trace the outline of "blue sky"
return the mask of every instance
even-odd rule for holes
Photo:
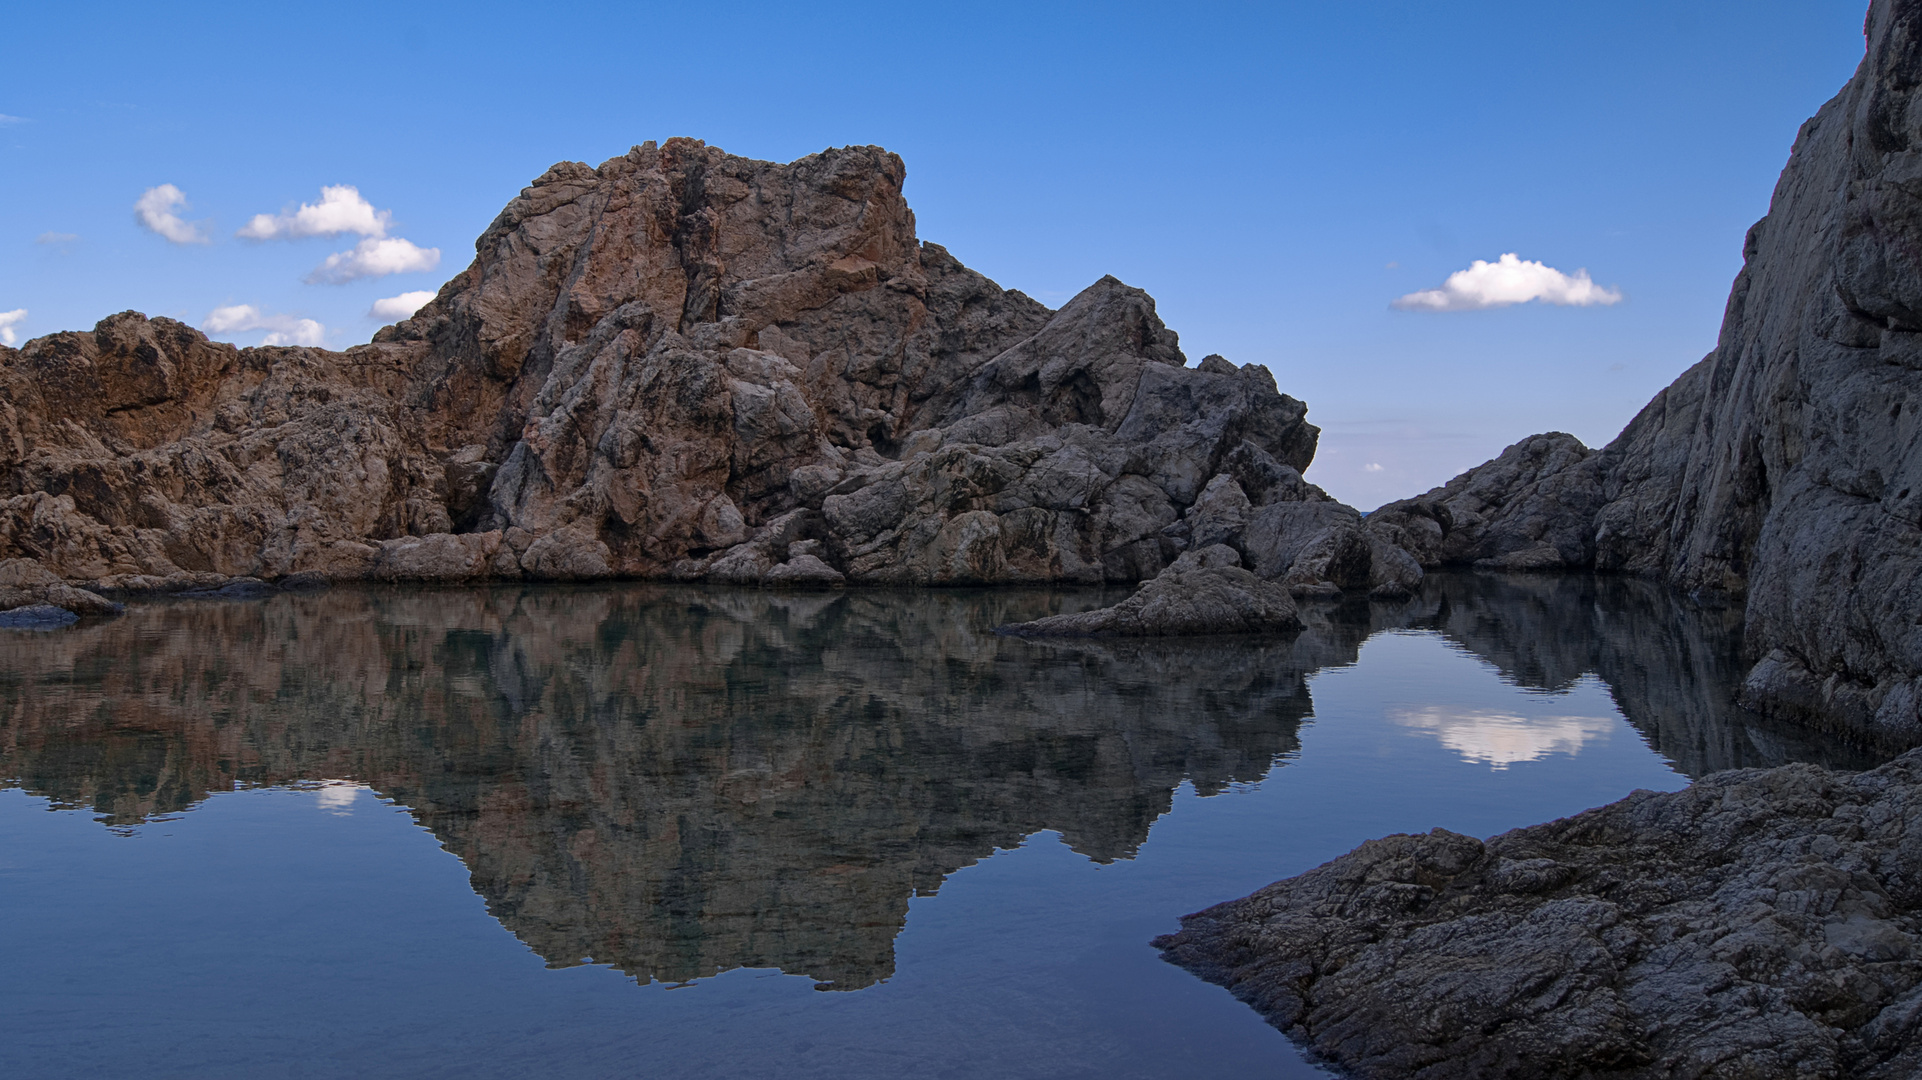
[[[1326,431],[1311,479],[1363,508],[1427,489],[1533,431],[1564,429],[1600,446],[1655,392],[1712,347],[1746,228],[1761,215],[1799,124],[1844,83],[1861,57],[1864,0],[1332,3],[1259,4],[640,4],[23,5],[10,16],[0,111],[0,312],[27,309],[11,330],[20,338],[80,327],[128,307],[203,325],[217,308],[249,305],[288,331],[310,318],[333,348],[368,340],[374,300],[436,287],[472,259],[472,242],[507,200],[555,160],[602,161],[643,140],[688,134],[743,155],[784,161],[833,145],[878,143],[904,156],[920,233],[999,282],[1056,306],[1107,272],[1151,292],[1193,361],[1210,352],[1268,365]],[[442,255],[437,268],[327,285],[304,280],[361,235],[250,242],[233,235],[253,218],[319,199],[323,185],[350,185],[388,217],[381,231]],[[1620,291],[1620,303],[1435,312],[1391,310],[1393,300],[1509,252]],[[176,214],[211,242],[174,244],[135,223],[134,202],[169,183],[188,201]],[[269,330],[217,334],[250,345]]]

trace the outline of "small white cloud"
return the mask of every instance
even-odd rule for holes
[[[1363,466],[1363,471],[1371,473],[1378,473],[1384,471],[1384,467],[1378,463],[1368,463]]]
[[[370,317],[387,321],[399,321],[410,317],[436,295],[432,290],[409,291],[394,297],[377,299],[369,310]]]
[[[1622,299],[1621,291],[1596,285],[1584,268],[1569,276],[1538,261],[1523,261],[1514,253],[1502,254],[1496,263],[1476,259],[1468,269],[1452,273],[1440,288],[1409,293],[1392,302],[1394,308],[1413,311],[1455,311],[1485,309],[1535,301],[1564,306],[1612,305]]]
[[[315,320],[278,314],[265,314],[253,305],[242,304],[216,307],[201,324],[201,328],[211,334],[226,334],[256,330],[267,330],[260,344],[266,346],[295,346],[318,347],[324,343],[325,327]]]
[[[0,313],[0,342],[10,347],[18,343],[17,327],[26,317],[28,313],[26,309],[22,308]]]
[[[77,242],[80,238],[77,234],[48,231],[37,236],[34,242],[39,245],[58,246],[65,246]]]
[[[371,238],[363,240],[351,250],[331,255],[305,279],[308,284],[341,284],[360,279],[386,276],[399,273],[431,271],[439,265],[440,253],[438,248],[421,248],[406,239],[396,238]]]
[[[148,189],[136,203],[134,207],[137,223],[175,244],[204,244],[210,241],[201,226],[184,221],[172,211],[176,208],[186,208],[187,199],[179,188],[171,183]]]
[[[351,233],[370,238],[383,238],[391,219],[391,211],[376,210],[352,185],[322,186],[320,202],[302,204],[295,210],[275,215],[257,214],[235,234],[242,238],[255,240],[290,239]]]
[[[28,122],[25,118],[4,114],[0,114],[0,126],[5,126],[19,124]]]

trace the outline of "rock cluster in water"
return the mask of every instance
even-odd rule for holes
[[[1740,1080],[1833,1077],[1892,1080],[1922,1075],[1922,820],[1922,749],[1867,773],[1837,773],[1809,764],[1716,773],[1675,794],[1642,792],[1604,808],[1482,841],[1444,831],[1377,839],[1317,869],[1184,919],[1182,931],[1157,940],[1166,958],[1231,990],[1321,1055],[1370,1080],[1713,1077]]]
[[[1852,80],[1802,128],[1765,218],[1750,230],[1716,350],[1655,397],[1610,445],[1593,452],[1565,433],[1537,434],[1427,495],[1385,507],[1375,516],[1408,520],[1414,550],[1425,566],[1461,564],[1508,569],[1587,568],[1648,575],[1685,590],[1746,598],[1748,645],[1758,660],[1743,694],[1748,704],[1861,738],[1904,747],[1922,742],[1922,383],[1922,90],[1922,5],[1912,0],[1876,0],[1867,17],[1868,54]]]
[[[1146,293],[1105,277],[1056,311],[970,271],[938,246],[917,242],[900,159],[875,147],[844,147],[783,165],[735,157],[691,139],[669,139],[600,165],[558,164],[521,193],[477,241],[477,259],[413,317],[344,352],[286,347],[233,349],[172,320],[117,314],[88,333],[60,333],[0,352],[0,554],[38,559],[59,578],[105,590],[173,590],[298,575],[403,581],[633,577],[790,585],[1133,582],[1154,577],[1185,550],[1231,540],[1258,575],[1312,589],[1410,587],[1421,571],[1369,539],[1359,516],[1302,480],[1319,434],[1264,368],[1210,357],[1191,368]]]

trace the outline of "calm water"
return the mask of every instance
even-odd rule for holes
[[[1185,913],[1312,867],[1375,835],[1437,826],[1483,836],[1611,801],[1636,788],[1676,789],[1701,772],[1803,758],[1853,766],[1730,706],[1739,613],[1693,610],[1638,582],[1437,576],[1418,601],[1321,607],[1295,640],[1144,644],[1031,642],[992,635],[994,624],[1112,601],[1113,594],[1047,592],[859,592],[830,596],[634,586],[335,592],[255,601],[149,603],[114,621],[52,633],[0,632],[0,1076],[1132,1077],[1320,1075],[1244,1005],[1159,960],[1146,943]]]

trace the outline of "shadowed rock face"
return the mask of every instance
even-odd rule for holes
[[[1240,477],[1256,506],[1327,498],[1303,480],[1319,434],[1265,370],[1212,357],[1192,369],[1146,293],[1105,277],[1056,311],[989,281],[915,235],[900,158],[874,147],[848,147],[781,164],[738,158],[691,139],[671,139],[601,164],[557,164],[512,201],[476,243],[476,260],[414,316],[350,351],[225,347],[176,322],[128,313],[0,352],[0,555],[35,557],[61,577],[114,590],[206,586],[223,577],[321,573],[337,579],[426,580],[657,578],[758,582],[814,544],[779,581],[938,584],[1136,581],[1154,576],[1188,544],[1176,528],[1212,479]]]
[[[1098,607],[1114,594],[960,590],[811,594],[664,585],[514,586],[451,590],[344,589],[255,600],[161,600],[53,635],[0,632],[0,777],[67,806],[91,806],[112,826],[189,810],[209,793],[247,786],[351,778],[402,804],[466,865],[493,915],[552,963],[609,962],[643,979],[685,980],[741,965],[769,966],[851,988],[886,977],[911,895],[936,891],[946,874],[1047,828],[1092,860],[1130,858],[1184,779],[1206,795],[1263,776],[1298,748],[1297,723],[1313,711],[1306,679],[1321,668],[1354,663],[1367,636],[1386,628],[1434,628],[1483,656],[1513,682],[1554,692],[1592,670],[1612,684],[1628,718],[1691,771],[1783,760],[1765,722],[1729,705],[1728,616],[1680,607],[1653,585],[1440,574],[1408,603],[1302,602],[1300,633],[1267,640],[1018,640],[992,633],[1002,623]]]
[[[1802,127],[1766,217],[1749,232],[1716,349],[1660,394],[1605,448],[1593,452],[1563,433],[1533,436],[1433,492],[1382,508],[1370,521],[1410,524],[1423,565],[1469,564],[1504,569],[1595,568],[1650,576],[1686,591],[1747,597],[1745,634],[1754,670],[1745,693],[1753,705],[1851,736],[1914,745],[1922,738],[1922,400],[1922,190],[1915,183],[1922,137],[1922,2],[1875,0],[1867,14],[1867,55],[1850,83]]]

